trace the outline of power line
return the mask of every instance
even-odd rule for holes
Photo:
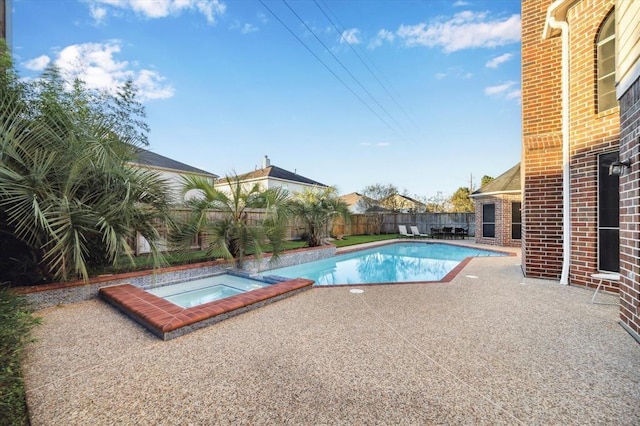
[[[365,67],[393,101],[396,105],[415,126],[418,127],[418,125],[413,118],[403,107],[394,96],[381,81],[348,40],[345,40],[351,49]],[[317,0],[313,0],[318,8],[324,15],[339,35],[343,34],[345,28],[335,14],[331,10],[329,6],[323,1],[324,6],[340,25],[342,29],[337,26],[320,5]],[[371,59],[367,58],[386,81],[393,88],[391,84],[381,71],[377,68]]]
[[[353,74],[335,54],[331,50],[317,35],[309,26],[296,12],[289,4],[286,0],[282,0],[282,1],[296,17],[314,37],[336,61],[343,69],[373,101],[400,129],[404,131],[402,127],[395,119],[387,110]]]
[[[263,0],[258,0],[262,5],[280,24],[284,26],[291,35],[308,51],[313,55],[315,59],[319,62],[346,88],[368,109],[381,121],[390,129],[398,135],[398,131],[393,127],[368,104],[348,85],[311,49],[308,45],[295,34],[288,25],[265,4]]]

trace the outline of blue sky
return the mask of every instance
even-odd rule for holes
[[[520,0],[461,1],[436,1],[228,0],[13,0],[12,45],[16,67],[23,77],[37,77],[48,63],[55,62],[63,71],[80,76],[92,87],[111,90],[128,78],[135,80],[147,111],[150,150],[222,176],[252,171],[267,154],[273,164],[329,185],[336,185],[342,194],[361,190],[369,184],[390,183],[413,196],[449,195],[472,179],[476,187],[484,174],[496,177],[520,161],[521,124],[520,79]]]

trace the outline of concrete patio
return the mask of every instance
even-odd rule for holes
[[[640,346],[618,323],[618,306],[590,304],[592,291],[522,277],[519,257],[474,258],[451,283],[363,286],[364,294],[350,293],[350,287],[317,288],[169,341],[162,341],[102,301],[95,300],[39,311],[44,323],[35,330],[37,342],[30,346],[24,369],[32,425],[175,424],[601,424],[640,425]],[[618,296],[601,294],[598,300],[615,303]]]

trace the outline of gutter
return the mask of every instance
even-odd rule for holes
[[[497,191],[472,194],[469,195],[469,198],[477,198],[485,196],[489,196],[507,194],[521,194],[522,190],[505,190],[503,191]]]
[[[563,260],[560,285],[568,285],[571,260],[571,204],[570,161],[569,114],[570,110],[569,101],[569,56],[569,27],[566,17],[566,12],[575,0],[557,0],[549,7],[543,35],[543,40],[560,32],[562,40],[561,81],[562,105],[562,165],[563,187]]]

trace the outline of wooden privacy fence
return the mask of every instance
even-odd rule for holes
[[[398,233],[398,225],[413,226],[417,226],[422,233],[429,233],[431,228],[454,227],[459,227],[467,229],[470,236],[475,234],[475,213],[378,213],[376,214],[356,214],[352,215],[350,221],[345,224],[343,220],[339,218],[334,221],[332,231],[332,235],[359,235],[379,233],[386,234]]]
[[[286,239],[299,239],[300,237],[305,231],[299,220],[292,218],[286,226]],[[257,224],[264,218],[265,214],[264,209],[248,209],[243,212],[245,213],[249,224]],[[209,210],[207,213],[208,220],[213,221],[223,219],[226,214],[220,211],[214,210]],[[173,212],[178,219],[186,219],[190,213],[190,209],[180,208],[174,208]]]
[[[341,218],[336,218],[333,222],[330,232],[331,236],[346,235],[361,235],[381,233],[386,234],[398,234],[398,225],[412,226],[416,225],[422,233],[429,233],[431,228],[440,228],[446,226],[467,228],[470,236],[475,234],[475,213],[381,213],[376,215],[354,214],[346,224]],[[300,221],[294,218],[288,224],[285,231],[286,239],[293,240],[300,239],[306,231]],[[149,245],[142,236],[138,235],[135,241],[131,241],[135,254],[149,253]],[[245,211],[249,223],[257,223],[263,219],[265,212],[261,209],[253,209]],[[193,249],[204,249],[207,245],[207,235],[199,235],[194,238],[191,245]],[[173,212],[178,219],[186,219],[191,210],[176,207]],[[223,212],[211,210],[207,214],[210,221],[221,220],[225,216]],[[167,247],[168,231],[164,225],[159,225],[158,229],[161,239],[166,242],[160,245]]]

